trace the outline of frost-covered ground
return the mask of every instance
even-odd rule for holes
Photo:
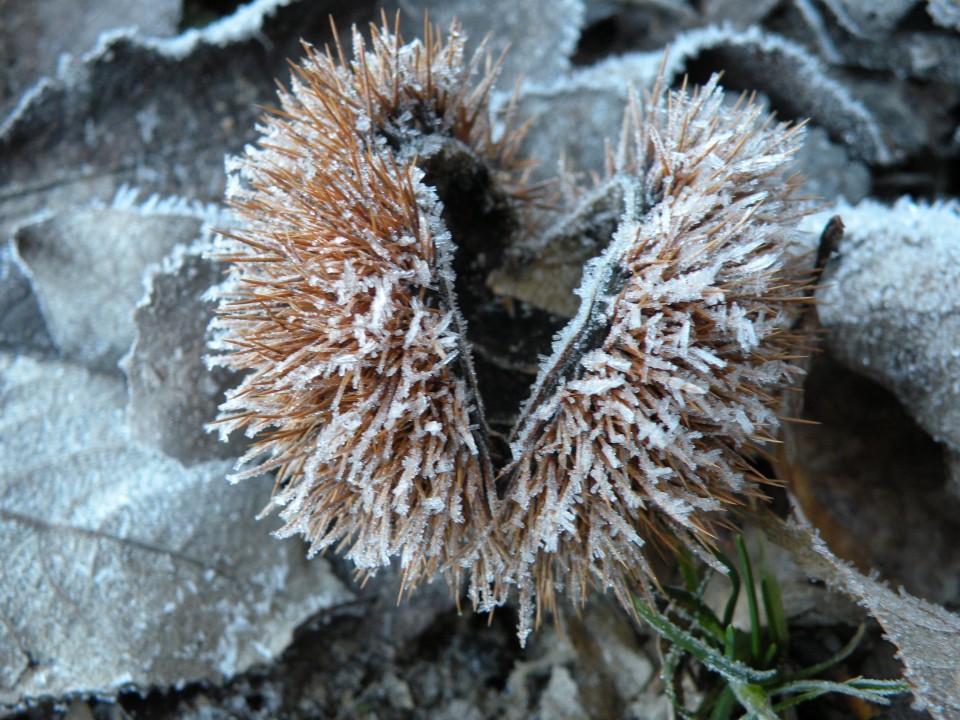
[[[790,491],[833,552],[911,594],[905,598],[845,567],[801,526],[767,530],[793,551],[777,562],[792,623],[825,644],[837,640],[826,628],[854,625],[869,613],[878,620],[857,670],[866,674],[899,672],[881,630],[898,646],[918,703],[939,719],[960,716],[960,591],[960,175],[960,9],[953,0],[633,0],[353,1],[258,0],[216,20],[223,2],[6,0],[0,4],[0,448],[0,709],[11,717],[667,718],[652,639],[608,597],[592,598],[581,617],[564,604],[565,630],[540,629],[521,650],[510,606],[488,617],[458,612],[455,599],[440,580],[396,605],[400,577],[386,569],[361,588],[336,552],[308,561],[301,541],[273,539],[277,518],[255,519],[273,489],[269,477],[230,486],[224,479],[244,447],[204,432],[232,379],[204,364],[212,306],[208,293],[222,269],[202,255],[213,227],[226,225],[224,160],[258,138],[259,105],[276,105],[274,78],[286,83],[302,39],[320,46],[332,40],[328,16],[343,30],[399,13],[405,37],[420,35],[424,10],[443,29],[457,16],[474,49],[485,36],[494,55],[509,47],[491,103],[501,109],[515,96],[519,119],[531,118],[522,154],[539,159],[533,178],[551,179],[565,162],[568,181],[603,175],[607,140],[616,146],[630,89],[650,88],[662,65],[668,84],[705,83],[715,71],[732,96],[747,90],[782,120],[810,120],[797,165],[822,207],[803,222],[811,246],[831,215],[840,214],[847,232],[818,292],[826,349],[812,361],[802,413],[821,424],[792,426]],[[490,267],[489,288],[536,320],[517,338],[493,337],[485,354],[524,343],[546,348],[554,329],[576,313],[580,270],[611,239],[599,211],[586,233],[557,235],[517,272]],[[840,705],[816,708],[809,717],[846,716]],[[829,583],[835,594],[807,584],[804,573]],[[530,368],[518,367],[521,391],[533,381]],[[911,717],[906,700],[886,717]]]

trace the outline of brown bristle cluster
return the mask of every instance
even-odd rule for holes
[[[744,495],[762,495],[755,481],[763,479],[744,458],[772,439],[782,392],[799,371],[791,363],[804,339],[791,329],[800,308],[810,303],[808,259],[790,255],[794,224],[804,215],[795,197],[796,181],[782,178],[783,166],[799,146],[799,128],[761,125],[760,108],[741,102],[726,108],[715,79],[691,95],[654,90],[644,108],[632,101],[618,163],[612,171],[628,201],[620,225],[608,249],[589,266],[580,289],[581,307],[548,359],[518,425],[512,445],[514,460],[505,473],[510,480],[499,525],[512,552],[502,576],[518,586],[527,619],[534,594],[538,610],[553,609],[556,587],[581,598],[590,583],[612,588],[624,604],[651,574],[647,543],[682,544],[701,556],[714,537],[723,511],[739,504]]]
[[[465,319],[458,307],[463,295],[464,252],[491,256],[508,242],[503,233],[530,233],[525,207],[533,199],[516,156],[520,132],[493,136],[487,99],[496,70],[490,64],[475,84],[478,60],[464,61],[464,41],[455,26],[446,40],[428,28],[425,42],[404,43],[385,25],[372,30],[370,50],[355,31],[353,53],[308,50],[278,111],[265,118],[260,145],[231,163],[230,196],[242,222],[225,236],[219,256],[232,266],[220,289],[214,362],[248,373],[223,404],[217,426],[225,437],[237,429],[256,439],[234,480],[275,471],[284,535],[304,534],[315,552],[335,545],[367,573],[398,558],[407,589],[441,571],[455,582],[467,574],[474,602],[487,610],[520,592],[522,637],[561,590],[580,601],[590,585],[612,589],[629,608],[631,593],[651,579],[650,547],[684,547],[704,556],[726,511],[759,491],[760,474],[748,463],[776,433],[780,395],[798,373],[792,361],[804,340],[791,328],[808,302],[808,261],[794,253],[794,229],[803,212],[785,170],[800,144],[801,129],[763,121],[753,104],[726,105],[715,79],[698,92],[655,90],[641,103],[633,98],[609,177],[623,203],[619,226],[603,253],[585,268],[578,313],[555,339],[526,403],[515,411],[509,447],[488,428]],[[502,207],[499,215],[470,214],[469,203]],[[483,309],[475,294],[466,302]]]
[[[256,440],[235,480],[275,470],[278,488],[274,499],[287,523],[281,534],[303,533],[315,552],[336,544],[363,569],[381,567],[399,554],[409,586],[447,565],[456,576],[463,563],[487,577],[483,546],[472,538],[493,528],[492,474],[477,427],[482,420],[463,339],[463,322],[453,298],[453,243],[441,217],[442,205],[418,164],[438,142],[460,142],[495,174],[509,175],[514,140],[492,141],[486,99],[495,71],[489,67],[477,85],[470,84],[478,61],[464,62],[464,42],[455,28],[445,43],[432,31],[425,42],[406,45],[386,27],[374,30],[370,52],[355,32],[353,61],[348,63],[338,42],[336,56],[307,48],[307,58],[296,70],[291,92],[281,92],[282,109],[265,118],[261,143],[233,165],[232,203],[243,219],[242,229],[223,234],[233,243],[220,257],[234,264],[221,294],[217,327],[220,364],[251,372],[228,397],[217,425],[223,435],[242,429]]]

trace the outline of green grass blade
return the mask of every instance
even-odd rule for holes
[[[669,641],[691,654],[707,667],[722,676],[730,682],[745,684],[760,682],[770,679],[776,675],[776,671],[763,671],[754,669],[743,663],[725,656],[719,651],[676,625],[654,608],[650,607],[643,598],[634,597],[634,606],[637,612],[653,630]]]
[[[786,652],[789,640],[789,629],[782,602],[779,585],[775,578],[764,572],[761,577],[761,594],[768,623],[768,627],[772,643],[776,644],[782,652]]]
[[[732,625],[727,625],[725,633],[724,652],[725,656],[732,659],[736,658],[736,647],[737,633],[736,628]]]
[[[715,551],[714,554],[717,560],[728,569],[728,577],[732,584],[732,589],[723,613],[722,624],[725,627],[731,625],[733,618],[741,587],[741,581],[739,573],[731,559],[719,551]]]
[[[684,714],[684,708],[681,707],[679,699],[676,694],[675,683],[675,675],[683,656],[682,650],[675,645],[671,645],[663,660],[661,667],[660,676],[664,686],[664,692],[677,714],[681,716]]]
[[[677,554],[679,562],[679,567],[686,589],[691,593],[696,593],[700,585],[700,578],[697,572],[695,562],[691,553],[684,548],[679,548]]]
[[[761,720],[780,720],[773,709],[769,696],[765,690],[759,686],[747,683],[739,683],[733,682],[730,686],[737,699],[747,712],[749,717]]]
[[[730,720],[737,703],[737,699],[730,685],[728,685],[723,690],[716,701],[709,716],[709,720]]]
[[[779,650],[779,646],[775,643],[771,643],[766,649],[761,666],[766,668],[771,666]]]
[[[697,623],[707,632],[716,639],[718,644],[723,644],[725,632],[713,610],[708,606],[696,595],[680,588],[670,587],[665,587],[664,591],[670,599],[684,607],[695,619]]]
[[[751,648],[753,662],[759,662],[761,658],[761,628],[758,605],[751,564],[742,534],[734,538],[740,562],[744,572],[744,581],[746,588],[751,627],[750,626]]]
[[[904,681],[870,680],[857,678],[840,683],[823,680],[806,680],[787,683],[771,690],[770,695],[797,695],[776,704],[773,709],[778,712],[786,708],[828,693],[837,693],[856,697],[872,703],[884,705],[889,704],[889,696],[900,694],[909,691],[909,686]]]

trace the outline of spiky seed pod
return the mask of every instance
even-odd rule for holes
[[[517,135],[493,140],[486,98],[497,70],[488,63],[478,83],[472,81],[480,56],[464,61],[464,40],[455,25],[444,42],[438,31],[428,30],[425,40],[406,45],[385,23],[373,29],[370,50],[354,29],[352,60],[348,61],[338,39],[335,54],[306,47],[306,59],[295,68],[290,90],[280,90],[281,109],[263,119],[259,146],[230,161],[228,195],[243,223],[225,234],[219,258],[231,263],[228,278],[220,288],[214,362],[249,374],[227,397],[216,425],[224,437],[239,429],[257,440],[238,466],[234,481],[275,470],[278,485],[272,503],[283,506],[281,535],[304,534],[314,552],[336,545],[363,570],[374,570],[399,555],[408,589],[443,566],[456,576],[465,565],[477,576],[473,587],[484,588],[499,565],[490,545],[478,541],[492,528],[496,505],[492,468],[482,434],[483,413],[453,291],[453,240],[444,222],[443,205],[425,175],[442,184],[449,169],[482,177],[496,199],[525,193],[513,157]]]
[[[709,544],[726,510],[761,490],[749,461],[777,429],[778,397],[797,371],[790,361],[804,340],[791,330],[806,293],[803,262],[791,254],[792,231],[803,212],[783,171],[800,143],[800,129],[760,122],[761,110],[748,103],[726,108],[715,78],[700,92],[654,90],[643,105],[632,99],[618,156],[610,171],[608,203],[624,203],[620,223],[608,248],[585,269],[579,312],[557,339],[518,418],[512,397],[498,397],[498,424],[514,422],[508,459],[488,426],[455,290],[480,317],[496,308],[480,284],[456,273],[490,269],[476,258],[496,256],[526,221],[522,205],[532,199],[515,154],[520,132],[493,138],[486,99],[496,70],[488,66],[478,84],[469,82],[478,62],[464,63],[462,39],[455,28],[446,40],[428,29],[426,42],[407,45],[385,26],[372,29],[371,50],[354,31],[354,54],[308,51],[277,111],[264,120],[260,145],[230,163],[229,193],[243,225],[225,234],[222,258],[232,264],[220,295],[215,362],[248,373],[221,408],[218,426],[224,436],[241,429],[256,439],[234,480],[275,470],[284,535],[303,533],[315,552],[336,544],[362,569],[373,570],[399,556],[407,589],[443,568],[456,580],[468,568],[474,601],[488,609],[519,588],[523,638],[536,610],[553,609],[558,588],[581,600],[590,584],[612,589],[626,606],[635,587],[653,579],[649,547],[682,544],[698,553]],[[485,365],[491,396],[507,395]]]
[[[809,301],[803,265],[792,252],[796,224],[804,212],[795,199],[796,182],[784,177],[784,170],[800,143],[801,129],[761,122],[761,110],[749,103],[726,107],[716,78],[698,92],[655,90],[642,107],[635,97],[631,104],[614,178],[621,183],[626,207],[616,234],[606,251],[588,265],[580,290],[580,312],[559,336],[519,420],[511,447],[514,458],[500,481],[508,483],[499,524],[514,552],[500,581],[520,587],[522,638],[529,630],[535,610],[553,609],[557,587],[580,599],[590,584],[612,589],[627,608],[637,587],[653,578],[648,558],[651,543],[682,544],[700,555],[714,536],[719,511],[735,506],[743,495],[759,493],[757,474],[746,461],[776,430],[778,397],[797,372],[790,360],[803,340],[791,331],[799,307]]]

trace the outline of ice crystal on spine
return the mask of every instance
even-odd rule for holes
[[[698,553],[709,543],[725,511],[760,490],[749,460],[776,431],[779,394],[797,372],[790,361],[801,341],[791,329],[806,302],[803,262],[791,253],[794,228],[802,213],[785,170],[800,141],[801,130],[764,121],[750,102],[727,106],[715,79],[698,92],[654,90],[643,103],[632,99],[618,153],[609,167],[610,202],[623,203],[619,226],[606,249],[585,268],[579,313],[557,337],[524,406],[516,410],[509,451],[487,427],[464,319],[457,307],[455,268],[474,269],[508,245],[504,235],[525,231],[524,201],[533,199],[514,156],[521,132],[492,136],[486,99],[495,73],[490,67],[473,83],[478,61],[464,62],[464,43],[455,26],[446,41],[429,28],[424,42],[406,44],[385,25],[372,31],[370,50],[355,30],[352,61],[340,46],[322,53],[310,48],[278,110],[264,119],[260,144],[228,162],[230,198],[243,223],[225,234],[220,257],[232,265],[219,293],[214,362],[248,373],[222,406],[216,425],[224,436],[239,430],[256,439],[233,479],[275,471],[284,535],[303,533],[315,552],[334,545],[369,572],[399,557],[407,589],[439,570],[469,574],[474,601],[488,609],[519,589],[524,637],[536,612],[553,609],[558,588],[581,601],[589,585],[612,589],[629,608],[631,592],[654,576],[648,558],[651,544],[683,544]],[[472,277],[460,287],[473,314],[496,306]],[[487,228],[472,206],[506,208]],[[576,227],[589,225],[590,203],[572,212]]]
[[[496,503],[484,440],[478,434],[483,418],[463,337],[463,322],[453,297],[452,241],[442,219],[442,203],[416,163],[432,144],[457,143],[494,173],[509,171],[514,140],[495,142],[491,137],[486,99],[495,72],[489,65],[478,83],[471,82],[478,61],[464,61],[464,41],[455,25],[445,43],[437,31],[408,46],[385,25],[372,28],[371,50],[354,29],[352,61],[337,41],[335,53],[306,47],[307,58],[295,69],[290,91],[280,91],[281,109],[264,118],[259,145],[228,161],[230,200],[243,222],[225,235],[218,258],[232,263],[226,282],[220,287],[214,362],[248,373],[223,404],[216,426],[224,436],[241,429],[256,440],[232,477],[234,481],[275,470],[284,535],[303,533],[316,552],[337,545],[362,569],[374,570],[399,555],[408,588],[444,565],[456,576],[465,565],[485,578],[493,571],[491,551],[476,539],[490,530]]]
[[[747,102],[726,108],[716,78],[698,92],[655,90],[643,105],[632,100],[613,180],[621,184],[626,202],[619,228],[607,250],[586,269],[580,311],[557,340],[519,420],[511,448],[514,459],[504,472],[508,485],[500,522],[506,545],[515,549],[499,582],[519,586],[522,612],[521,637],[529,630],[534,610],[552,609],[558,586],[574,598],[582,598],[589,583],[611,588],[628,608],[631,592],[653,575],[647,557],[650,542],[682,543],[699,554],[715,534],[717,511],[736,505],[742,495],[759,493],[756,474],[745,461],[777,428],[777,399],[796,371],[789,361],[800,339],[791,330],[798,306],[806,302],[802,268],[790,249],[796,223],[803,214],[794,198],[795,183],[784,177],[784,169],[800,144],[800,129],[760,122],[761,110]]]

